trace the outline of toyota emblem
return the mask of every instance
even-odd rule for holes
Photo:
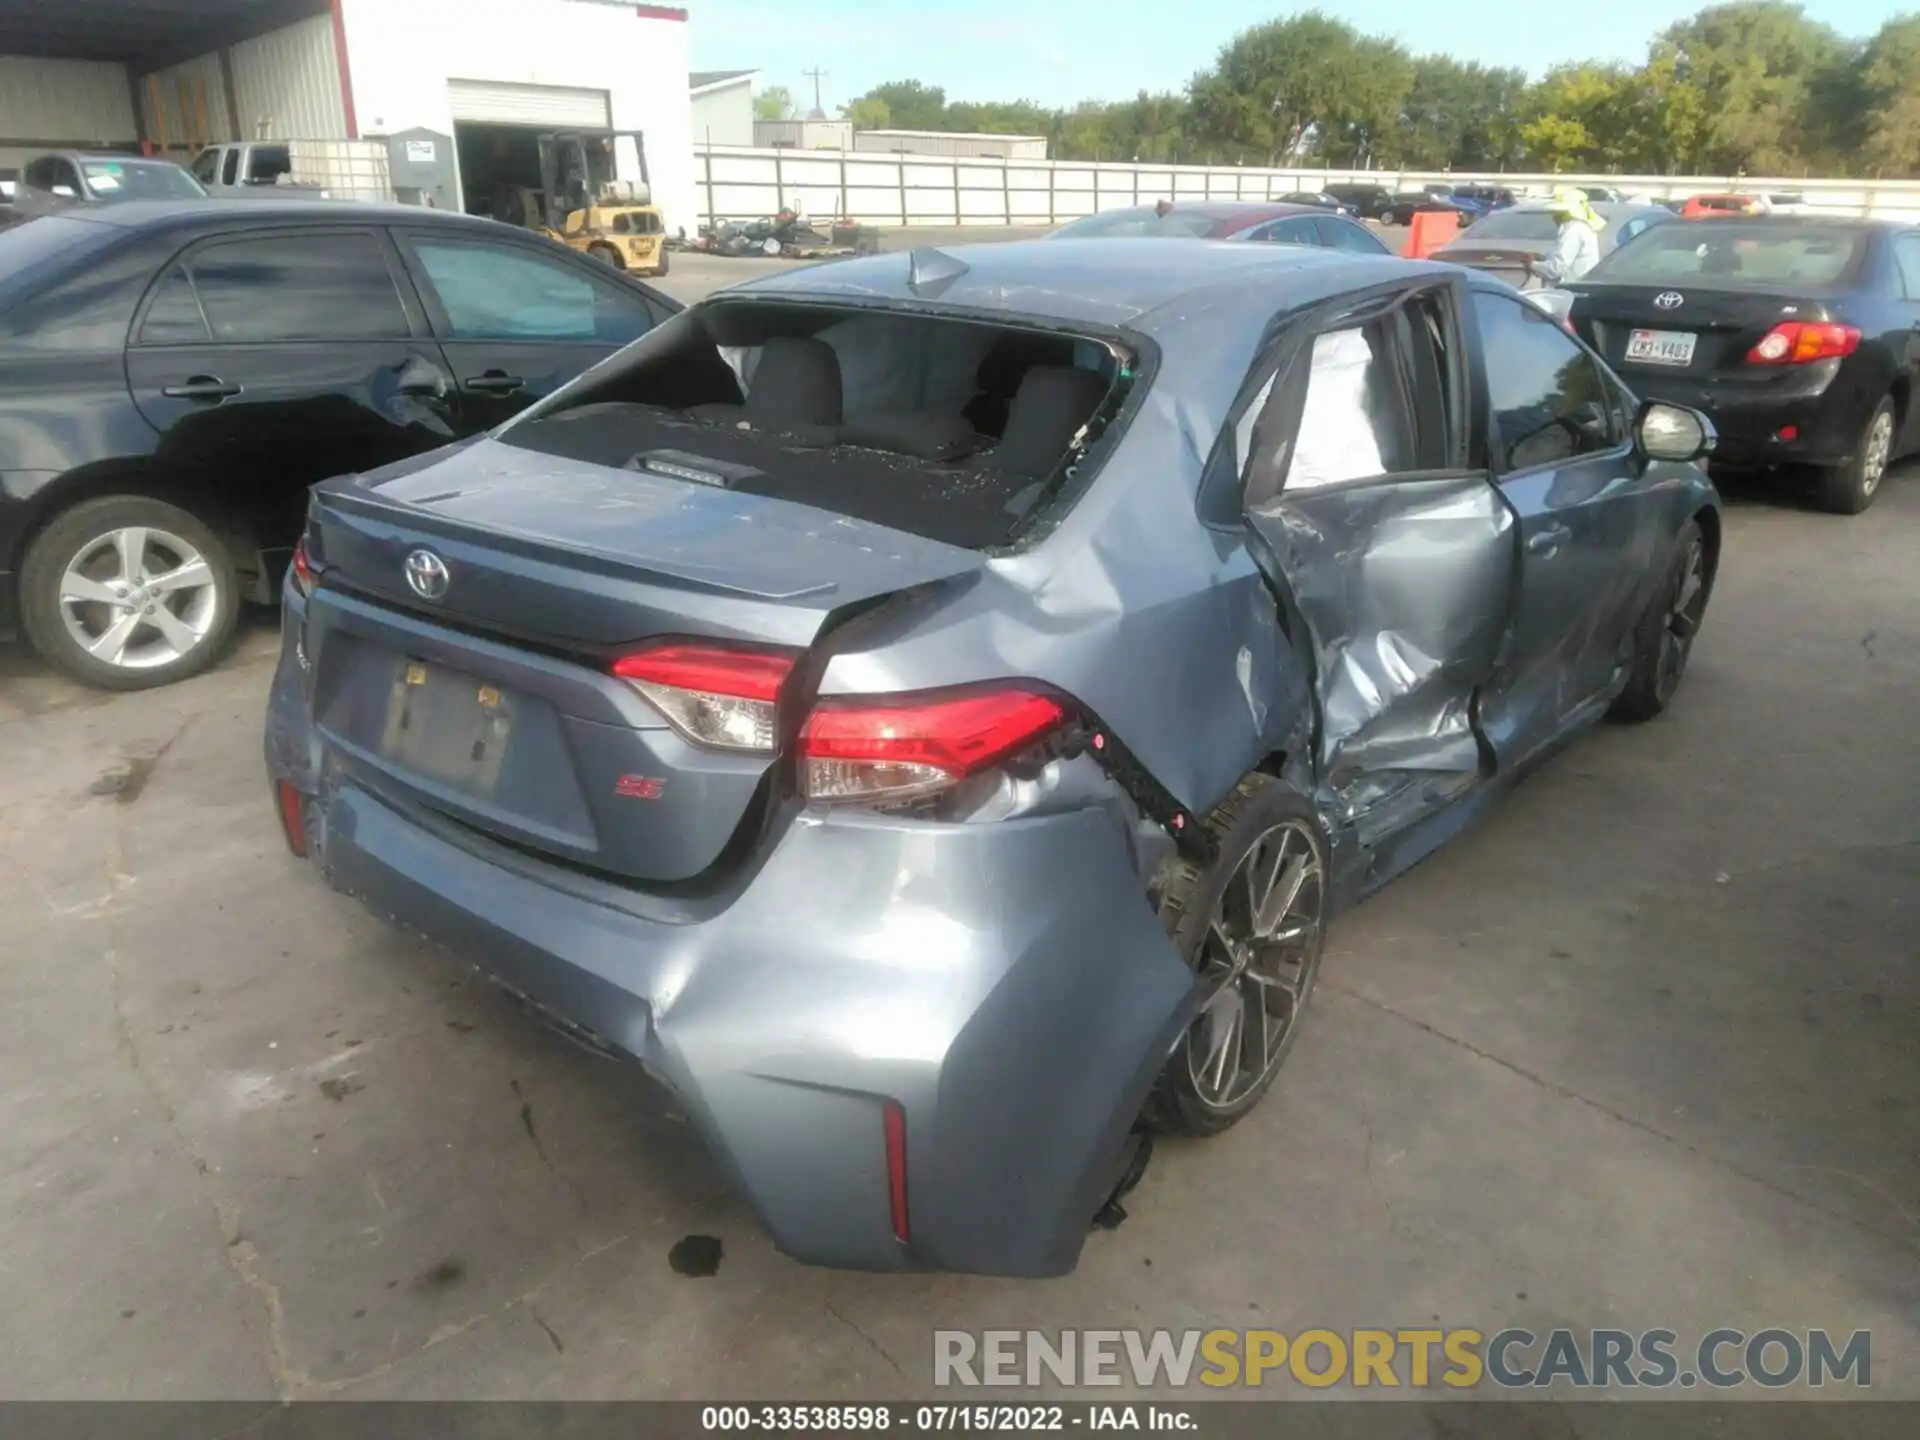
[[[1653,301],[1654,307],[1664,310],[1672,310],[1681,306],[1684,302],[1684,296],[1678,291],[1666,291],[1656,296]]]
[[[404,564],[405,577],[410,588],[423,599],[435,602],[445,596],[449,586],[450,573],[446,564],[439,556],[426,549],[416,549],[407,555]]]

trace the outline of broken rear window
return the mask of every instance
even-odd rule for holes
[[[679,480],[785,499],[971,549],[1004,546],[1057,494],[1116,417],[1134,379],[1132,353],[1110,338],[902,311],[724,301],[691,309],[654,332],[586,385],[530,412],[498,437],[512,446]]]

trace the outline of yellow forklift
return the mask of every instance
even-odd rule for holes
[[[658,208],[652,203],[643,132],[606,130],[560,132],[540,135],[539,141],[547,235],[622,271],[659,276],[668,271],[665,227]],[[621,140],[631,140],[639,172],[638,178],[620,178],[618,152]]]

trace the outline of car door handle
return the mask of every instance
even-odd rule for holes
[[[526,383],[523,377],[508,374],[498,370],[489,370],[483,374],[464,381],[464,388],[470,391],[482,393],[508,393],[522,389]]]
[[[243,394],[243,387],[210,375],[195,375],[182,384],[165,387],[162,393],[167,398],[216,403]]]
[[[1555,552],[1573,536],[1570,527],[1557,523],[1548,526],[1534,533],[1527,541],[1527,549],[1531,554],[1550,555]]]

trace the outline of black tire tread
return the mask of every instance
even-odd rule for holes
[[[1683,569],[1692,540],[1702,536],[1698,520],[1691,520],[1681,529],[1667,567],[1667,573],[1633,629],[1633,660],[1627,684],[1608,709],[1608,718],[1622,723],[1637,724],[1657,718],[1668,706],[1658,696],[1660,633],[1667,624],[1676,588],[1684,582]]]

